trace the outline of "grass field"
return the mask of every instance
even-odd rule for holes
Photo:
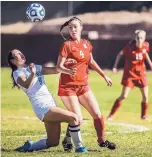
[[[45,132],[44,128],[43,123],[36,119],[30,103],[26,95],[20,90],[16,89],[12,90],[11,87],[10,71],[6,68],[1,68],[1,76],[2,80],[1,87],[1,104],[2,118],[1,127],[2,125],[1,135],[2,157],[23,157],[27,156],[32,157],[40,157],[44,156],[55,157],[76,157],[80,156],[91,157],[152,157],[152,122],[144,121],[140,120],[140,110],[141,94],[139,89],[135,88],[131,91],[128,98],[124,101],[123,105],[116,114],[115,119],[110,123],[114,123],[111,126],[106,120],[105,132],[106,130],[106,138],[116,143],[117,145],[117,149],[112,151],[105,148],[100,148],[97,144],[95,131],[93,126],[92,119],[88,113],[82,108],[84,119],[86,119],[85,123],[82,125],[81,130],[83,134],[83,138],[84,144],[88,149],[90,153],[84,154],[78,154],[73,152],[71,153],[66,153],[64,152],[60,142],[60,146],[39,152],[27,153],[19,153],[12,150],[23,144],[26,139],[29,138],[34,141],[39,139],[45,136]],[[94,93],[99,103],[102,112],[105,118],[108,114],[114,101],[120,94],[122,88],[120,84],[122,72],[120,71],[114,76],[111,71],[107,71],[107,74],[111,77],[113,81],[113,85],[111,88],[106,86],[104,80],[100,78],[101,77],[94,72],[91,72],[90,77],[90,84]],[[64,108],[61,102],[59,97],[57,96],[58,80],[59,75],[51,75],[45,77],[46,82],[49,89],[53,94],[57,101],[60,107]],[[149,131],[141,132],[135,132],[139,131],[134,128],[126,126],[115,125],[120,123],[133,124],[137,126],[143,126],[149,129]],[[148,73],[149,83],[149,103],[152,104],[152,73],[150,72]],[[63,123],[62,128],[61,141],[67,124]],[[152,106],[149,110],[149,116],[152,120]],[[27,118],[33,118],[32,120]],[[128,131],[130,133],[124,133]],[[112,134],[108,134],[109,131]]]

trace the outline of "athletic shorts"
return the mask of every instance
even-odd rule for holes
[[[136,80],[134,80],[130,78],[126,79],[122,79],[122,82],[121,83],[123,86],[133,88],[135,86],[140,88],[144,88],[144,87],[148,86],[148,82],[147,77],[143,77],[143,78]]]
[[[61,86],[59,85],[58,95],[61,96],[80,96],[89,91],[90,89],[89,85],[69,85]]]
[[[44,117],[51,107],[57,106],[57,104],[54,99],[52,95],[51,94],[47,94],[49,95],[39,96],[40,97],[30,99],[30,100],[32,104],[33,109],[35,113],[38,118],[38,120],[39,118],[42,122]]]

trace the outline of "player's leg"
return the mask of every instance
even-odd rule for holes
[[[142,96],[141,109],[141,118],[143,119],[147,119],[147,115],[148,105],[149,107],[148,102],[148,86],[147,86],[143,88],[140,88]]]
[[[118,97],[114,103],[114,104],[109,115],[107,119],[109,120],[113,120],[112,119],[115,113],[121,105],[123,100],[127,98],[129,93],[131,89],[131,87],[129,87],[123,86],[123,87],[120,97]]]
[[[62,109],[57,107],[52,107],[49,111],[44,118],[44,121],[50,121],[55,122],[60,121],[58,122],[64,121],[69,123],[68,129],[69,131],[73,141],[76,148],[76,152],[87,152],[87,150],[83,147],[82,142],[82,140],[80,130],[79,120],[77,115],[72,112],[65,110]]]
[[[115,149],[116,145],[108,141],[105,141],[104,136],[104,120],[102,115],[101,114],[100,109],[98,103],[93,94],[91,90],[88,91],[84,93],[85,94],[79,96],[79,101],[84,108],[88,111],[93,118],[94,122],[94,126],[97,134],[99,146],[104,147],[108,147],[110,149]]]
[[[77,114],[79,118],[80,124],[82,120],[83,119],[81,110],[79,102],[77,96],[60,96],[61,99],[63,103],[68,110]],[[65,151],[71,151],[72,147],[71,138],[69,131],[69,129],[67,126],[67,131],[63,141],[62,140],[62,144],[63,146]]]
[[[47,137],[48,138],[45,138],[33,143],[32,144],[29,148],[28,151],[37,151],[49,148],[49,147],[53,147],[58,146],[60,138],[60,122],[45,122],[44,124],[46,129]]]
[[[34,143],[33,143],[30,141],[26,142],[21,148],[20,146],[20,150],[18,148],[18,151],[20,151],[23,150],[24,152],[29,151],[40,150],[55,146],[57,146],[59,142],[60,135],[60,122],[68,122],[69,124],[69,128],[72,139],[75,145],[77,153],[78,152],[87,152],[87,151],[82,145],[81,133],[80,132],[79,121],[77,115],[69,111],[56,107],[51,107],[44,117],[43,120],[45,124],[46,129],[48,138],[40,140]]]

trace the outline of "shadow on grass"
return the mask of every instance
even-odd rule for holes
[[[62,153],[73,153],[73,151],[71,152],[66,152],[62,150],[50,150],[52,149],[48,150],[49,149],[39,151],[29,152],[21,152],[14,150],[9,149],[1,148],[1,152],[13,152],[26,153],[34,153],[35,152],[44,153],[48,152],[47,153],[51,152],[54,153],[52,152],[57,153],[55,152]],[[101,152],[101,150],[93,149],[88,149],[89,152]]]

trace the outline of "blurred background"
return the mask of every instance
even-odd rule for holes
[[[92,44],[94,48],[93,54],[95,59],[102,68],[111,69],[117,54],[132,38],[135,30],[138,29],[144,29],[147,33],[147,40],[152,46],[152,2],[148,1],[132,1],[128,2],[122,1],[117,2],[111,1],[106,1],[102,2],[98,1],[53,1],[34,1],[43,5],[46,11],[46,15],[43,21],[35,23],[30,22],[27,18],[25,13],[28,6],[32,1],[25,1],[19,2],[8,1],[6,2],[1,2],[1,67],[7,67],[6,57],[9,50],[16,48],[20,50],[24,53],[27,58],[27,63],[33,62],[37,64],[44,64],[51,65],[56,64],[57,59],[60,47],[64,41],[63,40],[59,32],[60,26],[72,16],[78,16],[82,21],[84,25],[84,29],[82,34],[83,38],[89,39]],[[121,60],[118,68],[122,68],[125,60]],[[63,33],[67,34],[66,29]],[[150,55],[152,59],[152,52]]]

